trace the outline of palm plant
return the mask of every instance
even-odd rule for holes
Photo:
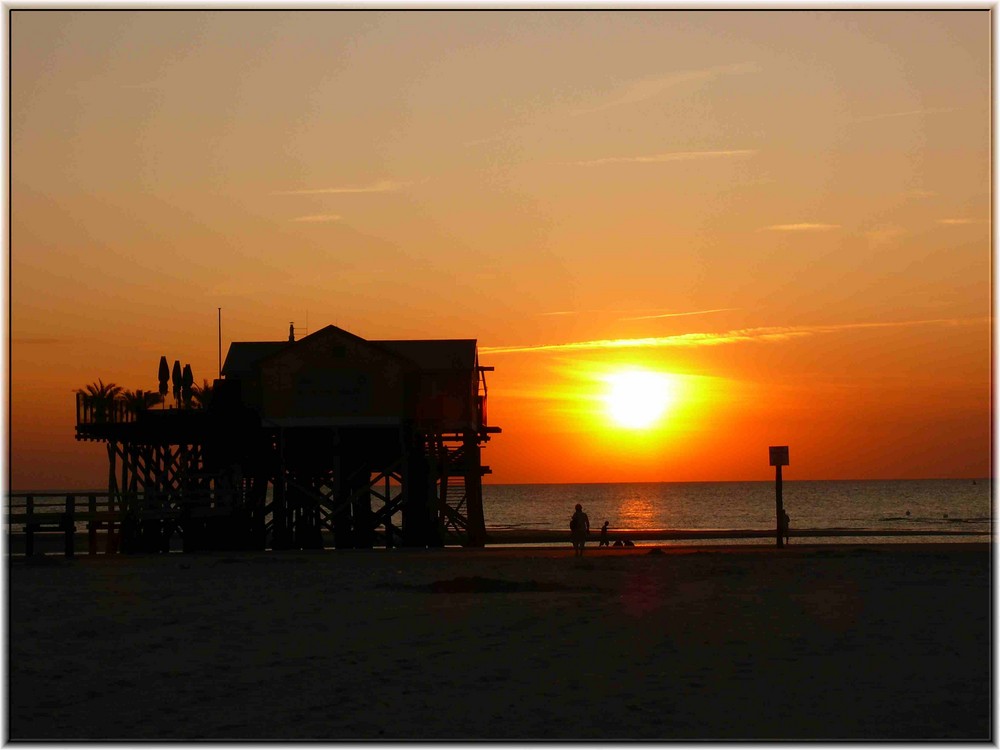
[[[200,387],[196,384],[191,385],[191,402],[196,408],[207,409],[211,403],[213,392],[213,386],[209,383],[207,379],[203,379],[203,383]]]
[[[106,421],[111,408],[115,400],[123,390],[121,386],[111,383],[105,384],[100,379],[95,383],[90,384],[78,391],[83,397],[85,406],[93,409],[95,421],[102,422]]]
[[[158,404],[163,400],[159,393],[140,390],[131,391],[125,390],[119,396],[129,411],[136,414]]]

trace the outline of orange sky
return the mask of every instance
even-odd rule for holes
[[[653,481],[768,479],[767,445],[790,444],[789,478],[987,477],[991,458],[990,15],[988,11],[246,12],[76,12],[15,10],[10,13],[10,485],[13,490],[103,486],[107,469],[103,446],[73,440],[74,390],[98,379],[153,390],[160,355],[190,363],[199,382],[217,374],[217,308],[223,307],[223,340],[283,340],[290,321],[314,331],[331,322],[368,339],[474,337],[490,372],[490,419],[504,430],[484,451],[494,482]],[[612,422],[602,398],[610,377],[626,366],[669,375],[674,401],[649,429],[626,429]]]

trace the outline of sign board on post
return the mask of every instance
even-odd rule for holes
[[[769,446],[770,465],[776,467],[776,479],[775,483],[776,499],[776,540],[778,548],[783,547],[784,517],[784,513],[782,499],[782,466],[789,465],[789,450],[788,446]]]

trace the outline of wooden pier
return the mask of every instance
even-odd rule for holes
[[[7,511],[5,515],[5,523],[9,549],[14,536],[20,534],[24,537],[24,554],[30,556],[34,554],[36,537],[40,535],[60,535],[64,541],[63,549],[66,556],[74,556],[79,525],[85,523],[89,554],[98,554],[98,534],[104,530],[106,540],[114,539],[114,530],[121,521],[121,513],[113,508],[113,502],[107,493],[81,491],[72,493],[10,493],[7,497]]]
[[[322,548],[329,536],[337,548],[464,545],[481,547],[486,541],[481,478],[491,470],[482,464],[482,448],[500,429],[487,423],[486,366],[480,366],[476,340],[367,341],[331,325],[299,340],[233,343],[204,409],[177,400],[177,408],[127,408],[117,400],[103,401],[78,393],[76,439],[106,443],[108,459],[107,509],[120,516],[103,522],[114,525],[123,552],[167,552],[179,537],[185,551]],[[161,375],[160,392],[166,393],[166,375]]]

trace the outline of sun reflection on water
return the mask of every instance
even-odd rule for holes
[[[635,495],[624,500],[619,507],[619,517],[624,528],[650,528],[655,526],[654,519],[657,515],[652,502],[645,496]]]

